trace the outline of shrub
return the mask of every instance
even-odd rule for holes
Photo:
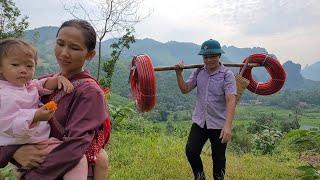
[[[230,149],[235,152],[239,154],[251,152],[251,151],[253,147],[252,139],[253,135],[248,133],[245,127],[246,126],[242,124],[242,125],[235,126],[232,130],[232,139],[230,145]]]
[[[254,137],[253,141],[254,145],[254,149],[255,153],[267,154],[271,154],[272,152],[275,148],[277,144],[280,140],[282,136],[282,133],[279,131],[275,129],[271,128],[267,129],[265,129],[261,132],[255,134]]]
[[[300,153],[303,152],[309,151],[314,152],[320,152],[320,131],[302,130],[292,130],[285,135],[282,142],[281,141],[281,146],[285,147],[286,146],[290,148],[290,149]]]

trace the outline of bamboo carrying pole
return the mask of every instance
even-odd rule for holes
[[[250,82],[249,80],[243,77],[244,70],[248,67],[257,67],[261,66],[260,64],[256,63],[249,63],[249,60],[244,63],[224,63],[223,65],[227,67],[243,67],[240,73],[235,75],[237,90],[236,103],[238,103],[243,93],[249,84]],[[174,70],[179,69],[179,67],[173,66],[164,66],[160,67],[154,67],[154,71],[161,71]],[[190,65],[186,65],[182,68],[185,69],[200,68],[204,66],[204,64],[192,64]]]
[[[224,66],[229,67],[243,67],[243,66],[248,67],[260,67],[261,65],[257,63],[248,63],[246,66],[246,63],[223,63]],[[158,67],[154,67],[154,71],[160,71],[175,70],[179,69],[179,67],[173,66],[162,66]],[[185,65],[183,68],[183,69],[187,69],[200,68],[204,66],[204,64],[193,64],[189,65]],[[244,69],[246,68],[242,68]]]
[[[235,75],[237,90],[237,102],[243,93],[247,88],[252,92],[259,95],[269,95],[274,93],[280,90],[284,84],[286,75],[281,65],[278,60],[270,57],[264,54],[253,54],[246,58],[244,62],[239,64],[233,63],[223,63],[224,66],[231,67],[241,67],[241,72]],[[181,67],[175,66],[153,67],[151,58],[147,54],[143,54],[134,57],[131,63],[131,67],[130,71],[129,80],[131,87],[131,93],[134,98],[139,111],[144,112],[150,111],[154,107],[156,100],[156,92],[155,71],[159,71],[176,70],[181,69]],[[253,67],[262,67],[266,68],[272,79],[265,83],[256,82],[251,75],[251,71]],[[192,65],[184,65],[183,69],[201,68],[205,64],[194,64]]]

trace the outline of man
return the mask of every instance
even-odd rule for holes
[[[202,55],[205,66],[194,71],[193,71],[188,80],[185,82],[182,75],[183,67],[182,63],[175,65],[180,68],[176,72],[178,85],[182,93],[187,93],[197,87],[197,95],[196,104],[193,112],[192,119],[193,123],[190,132],[186,146],[186,154],[194,174],[196,180],[205,179],[202,162],[200,156],[203,147],[207,140],[209,139],[211,143],[213,166],[213,175],[215,180],[219,180],[224,179],[226,160],[225,154],[227,145],[231,138],[231,133],[232,123],[234,115],[236,102],[236,83],[234,75],[232,71],[224,67],[219,61],[222,53],[224,53],[218,41],[210,39],[206,41],[202,44],[200,52],[197,54]]]

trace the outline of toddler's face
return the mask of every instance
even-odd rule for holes
[[[15,49],[13,49],[7,53],[8,55],[2,59],[1,58],[0,73],[1,74],[3,79],[17,86],[23,86],[33,78],[35,70],[35,58],[29,53],[24,52],[26,51],[19,50],[19,48]]]

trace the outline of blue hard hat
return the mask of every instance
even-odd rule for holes
[[[215,40],[211,39],[206,41],[202,44],[200,52],[199,51],[198,55],[206,55],[219,54],[223,54],[224,52],[221,48],[221,46],[219,42]]]

